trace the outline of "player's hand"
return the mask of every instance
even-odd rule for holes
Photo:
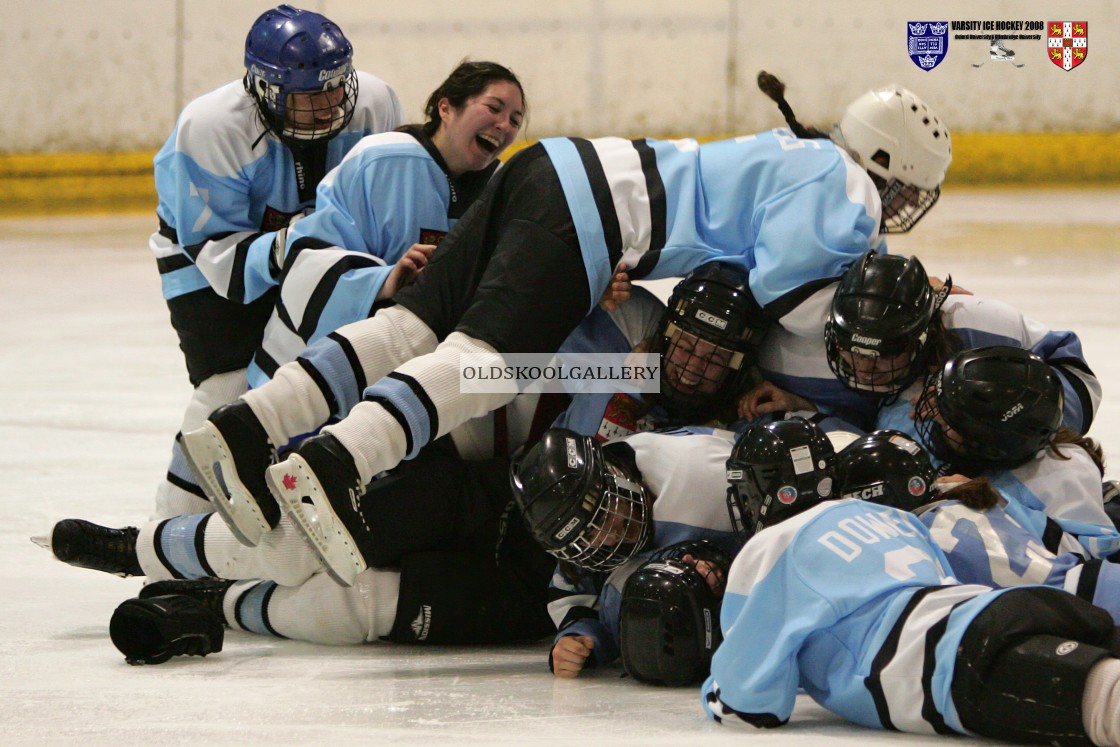
[[[738,405],[738,414],[740,418],[755,420],[762,415],[785,412],[810,411],[816,412],[817,408],[808,400],[792,393],[786,391],[767,381],[762,381],[747,392],[740,399]]]
[[[594,640],[589,636],[565,636],[557,642],[552,650],[553,671],[555,676],[563,678],[576,678],[583,668],[594,647]]]
[[[436,247],[430,244],[413,244],[397,262],[378,294],[377,300],[381,301],[390,298],[401,288],[413,282],[429,261]]]
[[[631,291],[631,283],[625,268],[619,268],[614,274],[608,286],[600,300],[599,304],[605,311],[614,311],[623,303],[630,299]]]
[[[721,597],[724,589],[725,578],[722,570],[716,565],[706,560],[697,560],[692,554],[686,554],[680,559],[684,562],[691,564],[704,579],[717,598]]]
[[[943,288],[945,284],[943,280],[936,276],[929,275],[928,277],[931,287],[935,294],[939,292]],[[957,294],[966,295],[972,295],[974,294],[970,291],[954,284],[950,289],[949,295]]]

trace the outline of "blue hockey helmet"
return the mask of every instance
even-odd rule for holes
[[[249,31],[245,45],[246,89],[255,101],[265,126],[282,141],[290,145],[299,145],[331,138],[347,125],[353,115],[357,94],[357,78],[352,64],[353,48],[337,24],[317,13],[301,10],[285,4],[265,12],[258,18]]]

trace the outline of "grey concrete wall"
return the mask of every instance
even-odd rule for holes
[[[358,66],[381,76],[395,87],[411,116],[418,117],[425,97],[461,58],[492,59],[512,67],[524,80],[531,108],[529,138],[558,134],[705,135],[755,131],[782,123],[775,107],[754,88],[759,68],[778,73],[790,86],[788,97],[804,123],[833,122],[848,101],[871,86],[894,81],[915,89],[958,131],[1036,132],[1120,130],[1120,4],[1115,0],[1087,0],[1074,4],[1037,0],[947,0],[937,4],[872,0],[527,0],[516,5],[505,0],[306,0],[300,5],[335,18],[355,45]],[[232,0],[5,0],[0,28],[0,79],[0,152],[148,150],[160,146],[184,102],[242,74],[242,44],[249,25],[269,3]],[[1089,56],[1083,65],[1067,73],[1046,59],[1046,40],[1009,39],[1021,67],[989,61],[985,41],[950,39],[948,58],[932,71],[922,71],[907,57],[905,23],[914,20],[1079,20],[1089,22]]]

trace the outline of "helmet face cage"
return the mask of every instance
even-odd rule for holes
[[[999,346],[966,351],[951,358],[941,370],[929,376],[915,410],[915,420],[919,436],[924,446],[939,459],[965,471],[1014,468],[1029,460],[1049,443],[1062,422],[1063,396],[1057,376],[1039,357],[1023,349]]]
[[[757,346],[768,324],[748,288],[746,272],[737,266],[719,263],[708,263],[700,267],[679,283],[672,294],[659,326],[658,345],[662,363],[659,399],[674,419],[696,421],[712,417],[739,393],[750,374]]]
[[[582,529],[568,544],[550,551],[556,557],[586,570],[599,571],[611,570],[633,557],[646,543],[650,535],[652,520],[648,496],[643,486],[638,482],[633,481],[617,466],[606,460],[601,482],[593,483],[585,493],[581,502],[582,510],[590,512],[590,517]]]
[[[855,441],[837,455],[836,492],[840,498],[855,498],[910,511],[935,500],[937,473],[919,444],[907,435],[894,430],[878,430]]]
[[[282,5],[263,14],[250,30],[246,40],[245,64],[247,69],[244,86],[255,102],[264,125],[285,144],[298,146],[331,138],[343,129],[353,116],[357,95],[357,77],[352,65],[352,47],[337,25],[319,14]]]
[[[939,200],[940,188],[925,190],[895,179],[879,187],[880,180],[873,176],[873,180],[879,188],[882,206],[882,212],[880,232],[884,234],[896,234],[908,232],[933,206]]]

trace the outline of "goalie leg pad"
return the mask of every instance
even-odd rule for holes
[[[224,637],[223,621],[198,600],[185,595],[166,595],[146,598],[128,599],[116,608],[110,622],[110,635],[114,644],[124,655],[129,664],[160,664],[177,655],[203,656],[221,651]]]
[[[1031,743],[1057,743],[1065,745],[1089,745],[1082,718],[1082,698],[1089,670],[1099,661],[1111,655],[1115,643],[1113,622],[1109,614],[1077,597],[1057,589],[1033,587],[1006,591],[971,623],[958,651],[951,696],[964,726],[971,732],[999,739]]]

